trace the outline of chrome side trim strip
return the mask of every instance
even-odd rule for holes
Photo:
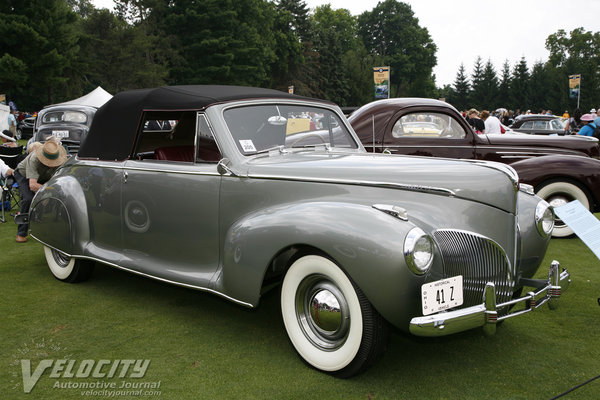
[[[282,180],[317,183],[333,183],[350,185],[365,186],[399,189],[404,190],[433,193],[452,197],[456,196],[455,192],[449,189],[437,187],[418,185],[412,185],[388,182],[366,181],[359,181],[344,179],[336,179],[304,177],[295,177],[271,175],[258,175],[250,174],[247,178],[271,180]]]
[[[195,175],[220,176],[222,176],[217,172],[208,172],[196,171],[168,169],[147,168],[135,167],[125,166],[121,169],[126,170],[140,171],[149,172],[174,173],[180,174]],[[215,169],[218,163],[214,163]]]
[[[157,280],[163,282],[179,286],[202,291],[211,293],[222,297],[233,302],[249,308],[255,308],[252,304],[236,299],[216,290],[204,287],[178,282],[148,274],[125,267],[93,257],[77,255],[79,256],[66,253],[48,244],[31,234],[29,235],[42,244],[59,252],[69,257],[94,261],[132,273],[145,277]]]

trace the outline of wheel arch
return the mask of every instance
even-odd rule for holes
[[[335,263],[357,284],[374,307],[389,321],[396,324],[401,319],[398,314],[399,304],[404,304],[403,310],[408,313],[414,301],[408,293],[424,280],[424,276],[415,276],[406,266],[403,255],[403,243],[407,233],[414,225],[364,205],[341,203],[321,203],[317,202],[284,206],[255,213],[237,221],[225,235],[224,252],[221,272],[217,274],[217,287],[223,293],[256,306],[260,299],[261,289],[278,282],[290,264],[303,255],[310,254],[322,255]],[[310,218],[305,217],[309,208],[311,212]]]
[[[53,179],[49,182],[37,193],[32,202],[29,213],[30,229],[32,236],[46,245],[72,255],[83,254],[83,249],[90,239],[90,231],[87,207],[83,190],[76,179],[70,176],[62,176]]]
[[[600,161],[590,157],[567,155],[551,155],[547,156],[536,157],[509,164],[517,171],[521,182],[533,185],[536,193],[544,186],[556,182],[566,182],[575,185],[584,191],[589,200],[593,212],[600,211],[600,174],[594,171],[600,171]]]

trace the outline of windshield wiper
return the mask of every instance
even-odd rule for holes
[[[256,155],[260,154],[269,153],[277,151],[278,154],[283,154],[288,153],[288,150],[286,150],[284,145],[279,145],[261,150],[254,153],[251,155]]]
[[[291,147],[292,151],[316,150],[321,147],[322,147],[326,148],[324,149],[328,151],[332,150],[331,143],[327,142],[323,143],[320,143],[304,145],[299,147]]]

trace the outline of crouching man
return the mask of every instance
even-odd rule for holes
[[[18,183],[21,197],[20,202],[20,214],[27,214],[29,210],[34,194],[41,188],[44,183],[48,181],[60,166],[66,161],[67,157],[66,150],[58,141],[53,140],[49,140],[42,145],[38,144],[33,150],[29,150],[29,155],[19,163],[14,171],[14,177]],[[23,243],[27,241],[29,223],[22,223],[18,225],[16,242]]]

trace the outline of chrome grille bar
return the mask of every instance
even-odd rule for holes
[[[515,280],[511,272],[510,262],[501,246],[489,238],[471,232],[458,230],[438,230],[434,232],[434,237],[440,248],[444,266],[444,276],[449,277],[459,275],[463,276],[464,303],[461,308],[481,304],[485,287],[488,282],[493,282],[495,286],[496,296],[498,303],[504,303],[511,300],[515,285]]]

